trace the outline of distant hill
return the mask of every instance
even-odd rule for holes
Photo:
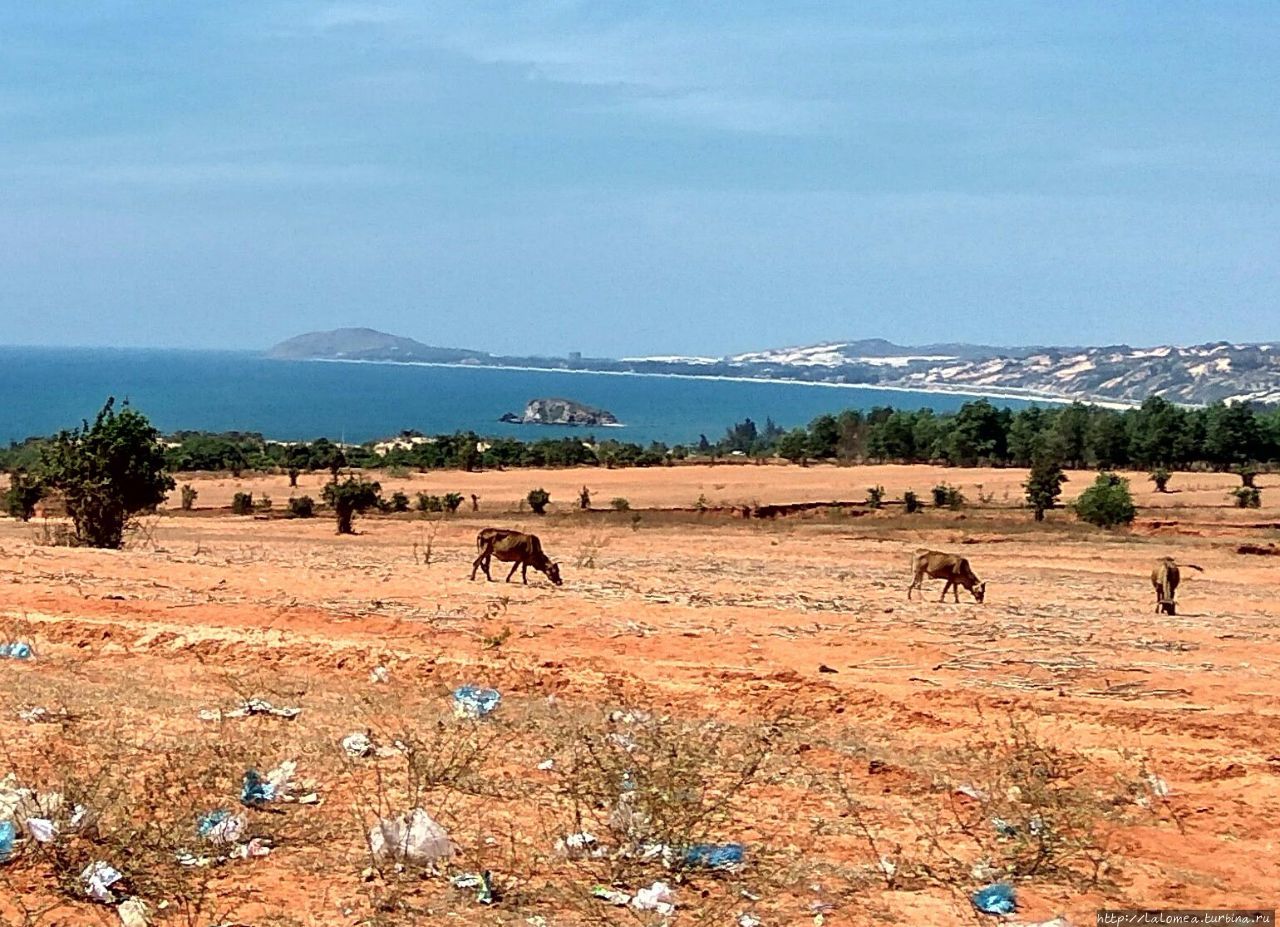
[[[1280,403],[1280,343],[1236,344],[1221,342],[1193,346],[1005,347],[945,343],[910,347],[875,338],[764,350],[723,357],[673,355],[614,358],[505,357],[472,350],[428,346],[417,341],[368,329],[355,328],[297,336],[272,348],[268,356],[281,358],[421,362],[596,371],[675,374],[698,377],[739,377],[789,380],[1050,399],[1134,403],[1158,395],[1187,405],[1238,399],[1266,403]]]
[[[427,345],[410,338],[393,335],[368,328],[343,328],[330,331],[306,333],[279,343],[267,351],[267,356],[279,359],[319,359],[451,363],[470,361],[489,360],[491,356],[483,352],[454,348],[446,348]]]

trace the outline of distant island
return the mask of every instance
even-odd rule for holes
[[[563,357],[497,355],[477,350],[436,346],[366,328],[348,328],[300,335],[272,347],[266,356],[281,359],[412,363],[782,381],[1045,400],[1097,402],[1134,405],[1153,395],[1189,405],[1236,400],[1263,403],[1280,403],[1280,343],[1242,344],[1219,342],[1191,346],[1007,347],[946,343],[907,347],[876,338],[765,350],[721,357],[672,355],[613,358],[585,357],[575,352]]]
[[[505,413],[499,420],[508,423],[527,424],[586,426],[612,426],[621,424],[613,413],[570,400],[559,398],[532,399],[527,405],[522,415],[514,413]]]

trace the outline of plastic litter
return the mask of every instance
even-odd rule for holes
[[[114,904],[116,899],[110,888],[123,878],[122,874],[104,861],[95,861],[87,866],[82,872],[80,877],[87,895],[95,901],[106,904]]]
[[[554,759],[547,759],[537,764],[536,768],[541,771],[549,771],[554,769],[555,763]]]
[[[0,657],[4,657],[22,660],[31,659],[33,652],[31,646],[25,642],[9,642],[0,645]]]
[[[28,817],[25,822],[27,830],[33,839],[40,843],[52,843],[57,833],[57,828],[53,821],[46,818]]]
[[[372,855],[377,859],[389,860],[417,865],[430,865],[453,855],[453,845],[445,829],[433,820],[425,810],[418,808],[392,819],[380,819],[369,832],[368,841]]]
[[[742,844],[732,843],[723,845],[707,844],[696,844],[686,848],[683,855],[683,861],[686,866],[713,869],[728,869],[741,865],[745,857],[745,849]]]
[[[993,827],[998,834],[1005,837],[1015,837],[1018,833],[1018,826],[1002,818],[996,817],[990,821]]]
[[[655,882],[648,888],[641,888],[636,892],[631,901],[631,907],[641,911],[654,911],[663,916],[669,916],[675,913],[675,898],[668,885],[663,882]]]
[[[67,717],[65,710],[55,713],[42,706],[33,706],[35,707],[20,711],[18,715],[19,720],[29,723],[50,723]]]
[[[271,844],[264,838],[253,838],[246,843],[235,845],[228,855],[231,859],[241,858],[245,859],[257,857],[265,857],[271,853]]]
[[[12,855],[17,834],[16,826],[12,820],[4,820],[0,822],[0,862],[4,862]]]
[[[737,920],[739,927],[762,927],[762,923],[760,920],[749,913],[742,913]]]
[[[122,927],[148,927],[150,922],[148,906],[141,899],[134,897],[123,901],[117,906],[117,911]]]
[[[976,787],[969,784],[962,784],[953,789],[954,793],[979,801],[985,800],[988,797],[986,792]]]
[[[217,845],[233,844],[239,841],[247,827],[248,822],[243,814],[233,814],[229,809],[217,809],[202,816],[197,823],[197,835],[212,844]]]
[[[472,685],[464,685],[454,690],[452,695],[455,714],[460,717],[475,718],[481,718],[493,712],[498,706],[501,700],[501,694],[495,689],[479,687]]]
[[[1162,798],[1166,798],[1171,794],[1171,790],[1166,780],[1154,774],[1148,774],[1146,778],[1147,783],[1152,793],[1157,797]]]
[[[374,752],[374,746],[367,734],[360,732],[353,732],[342,739],[341,746],[344,752],[353,757],[361,758],[371,756]]]
[[[632,896],[628,893],[602,886],[596,886],[592,891],[592,896],[596,898],[617,906],[626,906],[630,904],[632,900]]]
[[[605,855],[607,851],[599,845],[597,838],[589,832],[582,832],[569,835],[556,841],[556,851],[569,858],[574,859],[588,857],[597,857]]]
[[[1016,909],[1016,899],[1013,886],[1006,883],[998,883],[984,887],[974,892],[971,897],[972,903],[976,909],[983,913],[1001,915],[1014,913]]]
[[[203,709],[198,714],[199,719],[207,721],[220,721],[225,718],[241,718],[253,715],[267,715],[289,719],[297,717],[301,713],[301,708],[286,706],[278,707],[266,700],[254,697],[246,700],[238,707],[225,711],[218,709]]]
[[[452,886],[461,889],[476,889],[476,902],[487,905],[494,903],[496,897],[493,887],[490,871],[486,870],[482,873],[466,873],[455,876],[451,881]]]
[[[384,666],[380,665],[371,670],[369,679],[371,683],[380,683],[385,684],[389,682],[389,670]]]
[[[276,791],[274,785],[264,779],[256,769],[250,769],[245,772],[243,782],[241,794],[241,802],[247,806],[254,807],[264,806],[274,800],[276,796]]]

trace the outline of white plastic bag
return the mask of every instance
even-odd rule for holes
[[[375,859],[426,866],[448,858],[453,854],[453,845],[445,829],[437,823],[420,807],[393,819],[381,819],[371,830],[368,836],[370,849]]]

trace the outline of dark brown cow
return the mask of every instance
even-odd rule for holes
[[[953,591],[954,601],[958,603],[958,589],[962,586],[972,594],[976,602],[983,603],[985,594],[985,582],[980,582],[972,570],[967,559],[962,556],[924,549],[917,549],[912,558],[913,580],[908,589],[908,597],[910,601],[912,591],[921,589],[923,578],[927,575],[931,578],[944,578],[946,582],[939,600],[944,600],[947,591]]]
[[[542,572],[557,586],[562,585],[559,564],[552,562],[543,551],[538,536],[509,529],[486,528],[476,537],[479,555],[473,563],[471,579],[474,580],[477,570],[482,568],[488,581],[493,581],[490,571],[491,560],[496,557],[500,561],[514,564],[505,581],[510,582],[517,568],[521,569],[522,581],[527,585],[527,569],[531,567]]]
[[[1180,568],[1173,558],[1165,557],[1157,561],[1151,573],[1151,579],[1156,595],[1156,614],[1163,613],[1171,616],[1175,614],[1175,595],[1180,582]],[[1185,565],[1203,573],[1203,568],[1194,564]]]

